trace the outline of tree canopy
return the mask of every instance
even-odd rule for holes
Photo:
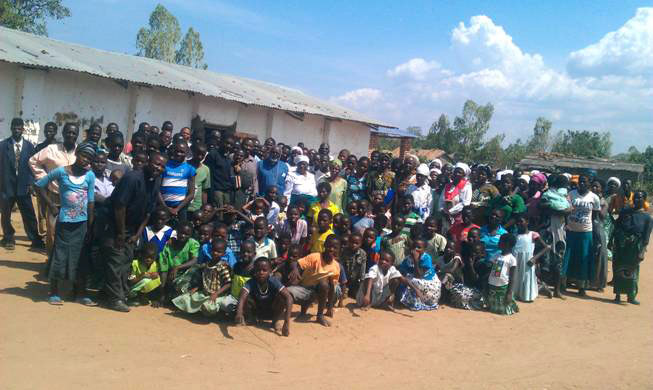
[[[160,4],[158,4],[150,15],[148,27],[143,27],[138,31],[136,41],[136,46],[138,50],[137,55],[157,59],[163,61],[202,69],[206,69],[207,65],[204,62],[204,52],[199,32],[190,27],[182,40],[180,25],[176,17]]]
[[[0,25],[5,27],[19,30],[40,35],[47,35],[47,30],[46,21],[50,18],[59,20],[70,16],[70,9],[64,6],[61,0],[0,0]]]

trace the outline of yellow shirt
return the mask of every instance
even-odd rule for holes
[[[330,229],[329,228],[326,232],[317,234],[312,236],[310,251],[312,253],[316,252],[320,253],[324,252],[324,244],[328,236],[335,233]]]
[[[317,224],[318,216],[319,212],[323,209],[319,201],[312,204],[309,209],[307,213],[308,219],[312,218],[313,222]],[[336,204],[329,200],[326,209],[331,210],[333,216],[341,212],[340,208]]]

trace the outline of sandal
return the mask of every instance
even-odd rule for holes
[[[63,301],[62,300],[59,296],[55,295],[53,295],[48,298],[48,303],[52,305],[63,305]]]
[[[83,305],[91,307],[99,305],[98,304],[98,303],[87,297],[84,297],[76,299],[76,302]]]

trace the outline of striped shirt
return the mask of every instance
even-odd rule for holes
[[[161,188],[161,194],[166,205],[170,207],[177,207],[184,199],[188,193],[188,180],[196,175],[196,169],[191,165],[186,162],[179,163],[175,161],[169,160],[167,163],[163,174]]]

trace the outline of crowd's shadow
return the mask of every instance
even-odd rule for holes
[[[34,302],[43,302],[47,300],[49,291],[49,286],[47,283],[43,283],[35,281],[27,281],[24,287],[11,287],[0,290],[0,294],[8,294],[30,299]]]
[[[24,270],[36,272],[40,272],[44,269],[44,264],[42,263],[26,261],[14,260],[0,260],[0,267],[4,267]]]

